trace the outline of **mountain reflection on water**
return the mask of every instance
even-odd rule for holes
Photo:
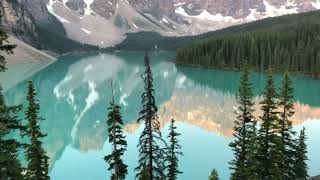
[[[133,52],[118,52],[120,53],[81,55],[68,55],[63,57],[58,61],[40,70],[31,76],[38,90],[41,108],[41,114],[45,119],[41,125],[43,129],[49,136],[44,139],[46,148],[50,157],[52,179],[62,180],[75,177],[71,175],[73,163],[80,164],[78,168],[88,164],[84,162],[70,162],[77,158],[95,158],[95,164],[90,171],[99,171],[94,179],[99,179],[108,173],[102,158],[110,149],[107,144],[106,123],[106,118],[108,103],[111,97],[110,84],[112,80],[117,103],[121,105],[129,142],[129,149],[126,158],[131,166],[135,166],[137,153],[135,148],[141,127],[136,121],[141,105],[140,95],[143,90],[143,83],[140,76],[144,69],[143,64],[143,53]],[[152,67],[156,92],[156,99],[159,109],[158,113],[163,129],[172,117],[179,121],[179,128],[183,133],[182,139],[185,153],[194,154],[202,148],[207,148],[206,152],[202,154],[203,158],[199,157],[197,163],[212,157],[211,153],[226,153],[215,162],[204,163],[196,171],[192,167],[193,160],[189,155],[185,155],[181,162],[184,172],[181,178],[185,180],[196,178],[202,179],[206,178],[211,168],[216,167],[220,172],[223,179],[229,177],[228,162],[232,157],[230,150],[227,145],[231,138],[236,106],[234,95],[237,89],[239,76],[239,72],[207,70],[182,67],[177,67],[169,60],[174,57],[174,53],[169,52],[151,53]],[[304,77],[294,77],[296,93],[296,114],[293,120],[297,128],[307,121],[316,125],[320,129],[320,98],[316,99],[320,94],[318,90],[320,86],[320,81]],[[24,103],[27,79],[6,91],[6,98],[10,104]],[[308,134],[310,141],[314,144],[310,144],[310,173],[320,172],[319,168],[313,165],[320,159],[312,156],[315,149],[320,148],[320,143],[313,141],[314,135]],[[265,74],[253,73],[252,79],[256,96],[257,106],[259,101],[259,95],[264,86]],[[79,172],[77,179],[88,179],[90,173]],[[197,137],[201,138],[198,149],[191,142]],[[64,168],[69,168],[70,172],[62,169],[57,161],[64,161]],[[133,171],[130,170],[128,179],[133,179]],[[276,76],[276,80],[279,84],[282,76]],[[96,166],[103,166],[96,170]],[[191,176],[189,170],[194,171]],[[9,66],[13,71],[15,67]],[[216,146],[216,150],[211,148]]]

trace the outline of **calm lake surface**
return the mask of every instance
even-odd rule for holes
[[[113,79],[115,91],[116,100],[122,107],[128,146],[124,159],[129,167],[128,180],[134,179],[135,172],[132,170],[137,166],[138,152],[137,148],[138,138],[143,127],[136,123],[141,104],[140,96],[143,90],[143,83],[140,76],[144,69],[143,64],[143,53],[135,52],[117,52],[108,54],[67,55],[52,64],[47,63],[34,65],[9,65],[9,71],[1,75],[0,81],[4,87],[7,101],[10,105],[25,103],[26,84],[28,80],[33,80],[39,94],[41,109],[41,114],[45,119],[40,126],[48,135],[44,140],[45,147],[50,157],[50,175],[53,180],[101,180],[108,179],[109,173],[103,157],[112,150],[107,140],[106,121],[107,108],[111,97],[110,83]],[[207,70],[183,67],[176,67],[172,62],[175,53],[170,52],[150,53],[155,83],[157,104],[159,108],[158,114],[162,125],[163,136],[167,136],[168,122],[174,117],[178,123],[178,130],[183,134],[180,138],[184,154],[180,161],[180,168],[184,173],[180,175],[179,180],[206,180],[212,168],[217,168],[222,180],[230,178],[229,164],[233,155],[228,145],[232,139],[232,130],[236,105],[234,97],[238,84],[239,72],[227,71]],[[300,76],[293,77],[296,93],[296,114],[293,119],[295,129],[300,130],[304,125],[307,131],[308,157],[309,172],[311,176],[320,174],[320,158],[319,154],[320,144],[319,138],[320,124],[320,81]],[[265,74],[255,73],[252,76],[257,103],[266,78]],[[277,74],[276,79],[278,86],[282,76]]]

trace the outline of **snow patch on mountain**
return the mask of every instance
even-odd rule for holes
[[[195,17],[202,20],[207,20],[221,22],[235,22],[238,21],[230,16],[223,16],[223,15],[218,13],[218,14],[213,15],[211,14],[206,10],[205,10],[199,15]]]
[[[182,6],[178,6],[175,10],[176,13],[181,15],[185,17],[194,18],[201,20],[206,20],[220,22],[236,22],[238,21],[230,16],[223,16],[220,14],[219,13],[214,15],[210,14],[207,10],[203,10],[201,13],[201,14],[194,16],[188,14]]]
[[[163,17],[162,22],[164,22],[168,24],[169,23],[167,19]]]
[[[298,7],[293,7],[291,2],[287,1],[287,4],[282,6],[279,8],[277,8],[271,5],[268,1],[264,0],[263,1],[264,6],[265,4],[266,9],[266,13],[265,17],[274,17],[283,15],[292,14],[298,13],[297,8]],[[290,7],[292,8],[289,8]]]
[[[246,18],[246,20],[250,21],[254,21],[258,19],[255,17],[256,9],[250,9],[250,13]]]
[[[317,9],[320,9],[320,0],[316,0],[316,2],[311,2],[312,6]]]
[[[95,1],[93,0],[84,0],[84,1],[86,5],[85,11],[85,15],[90,15],[92,13],[91,6],[91,4]]]
[[[134,27],[134,28],[138,29],[139,28],[133,21],[132,24]]]
[[[189,15],[188,15],[185,10],[182,6],[178,6],[175,10],[175,13],[179,14],[185,17],[193,17]]]
[[[81,30],[88,34],[91,34],[92,32],[83,28],[81,28]]]
[[[49,0],[49,2],[47,4],[47,8],[50,14],[51,14],[57,18],[60,22],[65,23],[70,23],[70,22],[62,17],[55,13],[53,6],[56,2],[55,0]]]

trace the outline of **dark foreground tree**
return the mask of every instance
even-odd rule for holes
[[[292,127],[292,123],[291,119],[294,114],[294,105],[293,98],[294,90],[292,86],[292,82],[288,74],[289,73],[286,73],[283,78],[281,91],[279,99],[280,112],[279,125],[279,131],[281,138],[280,146],[281,160],[280,158],[281,163],[279,167],[280,171],[282,172],[282,176],[281,179],[294,179],[293,166],[294,159],[295,141],[293,138],[295,134]]]
[[[15,49],[15,45],[13,45],[9,44],[7,38],[8,40],[8,35],[6,33],[2,28],[0,24],[0,72],[1,72],[5,71],[6,67],[5,65],[6,65],[5,57],[1,53],[5,52],[7,54],[12,54],[13,52],[14,47]],[[3,12],[2,13],[0,9],[0,17],[1,19],[1,15]]]
[[[234,153],[235,157],[231,162],[231,170],[233,171],[231,175],[231,179],[237,180],[239,179],[244,180],[248,180],[252,177],[255,164],[254,160],[254,156],[256,140],[256,121],[253,115],[254,109],[254,102],[253,98],[252,85],[249,79],[250,73],[248,67],[244,67],[240,79],[240,85],[238,89],[236,96],[238,107],[236,112],[237,118],[235,121],[234,131],[234,135],[235,139],[230,145]]]
[[[158,108],[157,108],[154,96],[155,90],[154,90],[152,73],[149,60],[147,52],[144,59],[145,65],[145,70],[142,76],[144,83],[144,91],[141,96],[143,108],[140,112],[140,116],[137,121],[146,124],[140,136],[138,145],[139,151],[139,160],[138,165],[135,169],[137,172],[136,176],[139,180],[142,176],[150,178],[147,180],[163,179],[165,178],[164,169],[165,169],[164,165],[165,155],[164,149],[158,144],[161,143],[166,144],[161,135],[160,128],[160,123],[158,119],[157,112]]]
[[[307,155],[307,150],[306,139],[305,128],[303,128],[300,133],[298,143],[296,149],[296,155],[294,163],[294,179],[301,179],[305,180],[309,177],[307,172],[308,168],[306,162],[308,160]]]
[[[8,138],[9,133],[11,133],[16,130],[21,130],[23,128],[17,118],[17,113],[21,110],[20,106],[13,106],[11,107],[7,106],[4,98],[3,93],[2,87],[0,87],[0,180],[23,180],[22,173],[22,167],[18,158],[18,151],[22,144],[17,140],[12,138]]]
[[[20,162],[18,159],[18,150],[22,144],[15,139],[8,138],[9,134],[16,130],[20,130],[23,128],[18,120],[17,115],[21,108],[21,106],[13,106],[11,107],[7,106],[3,94],[3,90],[0,85],[0,178],[8,180],[20,180],[23,178],[21,173],[22,169]],[[10,45],[7,40],[8,36],[5,32],[0,25],[0,72],[4,72],[6,68],[5,66],[6,64],[5,58],[3,52],[9,54],[13,53],[13,48],[14,50],[15,45]],[[2,12],[0,8],[0,19],[3,12]]]
[[[209,177],[207,178],[210,180],[219,180],[219,178],[218,171],[215,169],[213,169]]]
[[[167,167],[168,171],[167,178],[169,180],[176,180],[178,175],[178,174],[182,173],[178,168],[179,156],[182,156],[183,154],[181,150],[182,147],[181,146],[179,143],[179,142],[178,138],[181,134],[176,131],[177,128],[175,124],[175,120],[173,119],[172,118],[169,130],[170,131],[168,136],[169,142],[167,152],[167,160],[168,164]]]
[[[256,169],[257,175],[254,179],[264,180],[275,179],[281,177],[281,173],[279,169],[280,162],[279,144],[280,138],[277,131],[279,129],[278,124],[277,99],[277,95],[275,86],[273,78],[271,73],[269,73],[266,86],[263,95],[263,99],[261,103],[261,109],[263,114],[261,118],[261,123],[260,128],[258,132],[259,137],[258,138],[258,147],[256,157],[258,162],[256,165]]]
[[[122,157],[127,147],[127,143],[125,139],[125,136],[122,129],[123,125],[123,122],[120,110],[121,110],[121,107],[114,102],[113,91],[112,92],[112,100],[110,103],[108,118],[107,124],[108,126],[109,141],[112,145],[112,153],[108,155],[104,158],[107,163],[109,163],[109,168],[107,169],[112,171],[112,174],[111,179],[114,180],[124,180],[127,173],[128,173],[127,166],[124,162],[123,163]]]
[[[27,179],[36,180],[47,180],[51,178],[48,175],[48,157],[45,151],[42,146],[42,141],[40,140],[46,136],[46,134],[42,133],[40,127],[40,122],[44,119],[39,116],[40,107],[37,99],[36,98],[37,94],[34,87],[32,81],[28,81],[28,89],[27,100],[28,104],[25,113],[25,117],[27,121],[26,132],[25,130],[25,135],[29,137],[31,143],[26,145],[26,152],[25,152],[28,163],[26,174]]]

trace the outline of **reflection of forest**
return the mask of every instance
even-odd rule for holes
[[[175,90],[170,100],[162,104],[159,109],[158,114],[163,127],[172,118],[174,118],[180,122],[188,123],[208,131],[221,134],[227,137],[231,137],[233,132],[233,123],[235,119],[236,102],[233,95],[219,91],[217,91],[204,87],[194,87],[192,90],[188,89],[179,89]],[[294,125],[298,125],[309,119],[320,119],[320,108],[302,104],[296,101],[295,106],[296,113],[292,120]],[[256,108],[255,117],[261,116],[261,112],[259,108],[259,102],[261,98],[256,97]],[[126,127],[129,133],[133,133],[138,126],[133,124],[131,124]]]

